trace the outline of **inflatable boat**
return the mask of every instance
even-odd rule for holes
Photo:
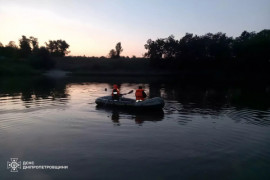
[[[114,100],[113,101],[112,96],[103,96],[105,97],[100,97],[95,100],[97,101],[95,101],[98,106],[105,106],[120,107],[125,108],[144,109],[161,109],[164,107],[164,103],[165,104],[163,99],[159,97],[151,98],[152,99],[147,99],[143,101],[136,102],[136,100],[128,98],[123,98],[123,97],[118,100]]]

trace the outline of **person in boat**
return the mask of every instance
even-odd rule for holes
[[[136,90],[135,94],[136,98],[136,102],[143,101],[145,101],[143,100],[147,97],[146,93],[145,93],[143,88],[141,87],[143,86],[138,86],[140,87]]]
[[[119,90],[118,85],[114,84],[113,86],[112,95],[112,99],[115,100],[119,100],[120,96],[121,96],[120,93],[120,88]]]

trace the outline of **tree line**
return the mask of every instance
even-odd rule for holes
[[[15,42],[11,40],[5,47],[0,41],[0,57],[6,57],[15,59],[19,59],[21,58],[29,60],[30,64],[34,67],[40,69],[49,69],[53,67],[54,66],[54,62],[51,57],[62,57],[68,54],[69,53],[68,48],[69,48],[69,44],[64,40],[50,40],[47,42],[45,42],[45,46],[43,46],[39,47],[39,43],[37,38],[30,36],[28,39],[27,37],[23,35],[19,40],[19,46],[17,46]]]
[[[27,58],[28,57],[36,53],[40,50],[47,50],[50,55],[58,57],[62,57],[68,54],[69,52],[67,49],[69,48],[69,44],[64,40],[49,40],[49,42],[45,42],[45,46],[43,46],[39,47],[39,43],[37,38],[30,36],[28,39],[27,37],[23,35],[19,40],[19,46],[17,46],[15,42],[11,40],[5,47],[0,41],[0,55],[7,57]]]
[[[188,69],[194,71],[205,69],[206,70],[213,69],[217,70],[222,69],[228,71],[233,71],[238,72],[239,70],[249,72],[254,70],[261,71],[270,70],[270,30],[263,30],[257,33],[244,31],[239,37],[228,37],[225,33],[219,32],[214,34],[212,33],[208,33],[200,36],[189,33],[186,33],[185,36],[178,40],[172,35],[167,38],[159,38],[155,40],[149,39],[144,46],[146,50],[144,56],[146,59],[150,59],[150,65],[154,68],[170,69],[179,70],[184,70]],[[45,43],[45,46],[40,46],[37,38],[30,36],[31,37],[22,36],[19,40],[19,45],[17,46],[15,42],[11,41],[6,45],[0,44],[0,57],[20,58],[29,59],[30,63],[35,67],[48,69],[54,66],[51,57],[62,57],[68,54],[69,44],[63,40],[51,40]],[[123,51],[121,43],[120,41],[109,53],[108,57],[113,59],[116,58],[120,58]]]
[[[224,33],[219,32],[215,34],[209,33],[201,36],[190,34],[192,33],[186,33],[186,35],[179,40],[178,40],[172,35],[167,38],[159,38],[156,40],[149,39],[145,45],[145,48],[147,51],[144,56],[151,59],[152,65],[157,66],[166,64],[166,62],[177,61],[179,65],[188,64],[198,64],[196,65],[206,64],[206,65],[215,63],[217,65],[224,65],[229,63],[233,64],[245,64],[251,67],[255,67],[252,65],[263,67],[266,65],[269,66],[270,58],[270,30],[263,30],[257,33],[255,32],[250,32],[244,31],[240,36],[235,38],[229,37]]]

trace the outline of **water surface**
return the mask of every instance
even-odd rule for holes
[[[38,78],[27,79],[9,78],[0,80],[0,179],[137,179],[257,179],[270,179],[270,86],[266,85],[259,86],[241,85],[201,85],[189,83],[161,81],[150,79],[138,79],[134,80],[113,78],[101,79],[74,78],[57,80]],[[161,96],[165,101],[166,105],[162,111],[154,112],[139,112],[97,107],[94,102],[96,98],[110,94],[113,82],[121,85],[121,93],[136,89],[140,85],[144,86],[149,97]],[[17,158],[21,161],[33,161],[37,164],[56,165],[69,165],[69,170],[21,170],[17,173],[12,173],[7,170],[7,162],[12,158]],[[125,97],[134,98],[134,93]]]

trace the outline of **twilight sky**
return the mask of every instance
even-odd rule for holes
[[[18,43],[18,39],[23,35],[37,37],[41,47],[47,40],[65,39],[70,46],[71,55],[102,56],[107,56],[110,50],[114,48],[117,42],[121,42],[124,50],[122,55],[129,56],[135,55],[139,57],[145,52],[144,45],[148,39],[165,38],[172,34],[179,40],[187,32],[202,35],[209,32],[214,33],[219,32],[223,32],[230,36],[239,36],[244,30],[257,32],[266,29],[270,29],[270,0],[0,0],[0,41],[5,45],[12,40]]]

